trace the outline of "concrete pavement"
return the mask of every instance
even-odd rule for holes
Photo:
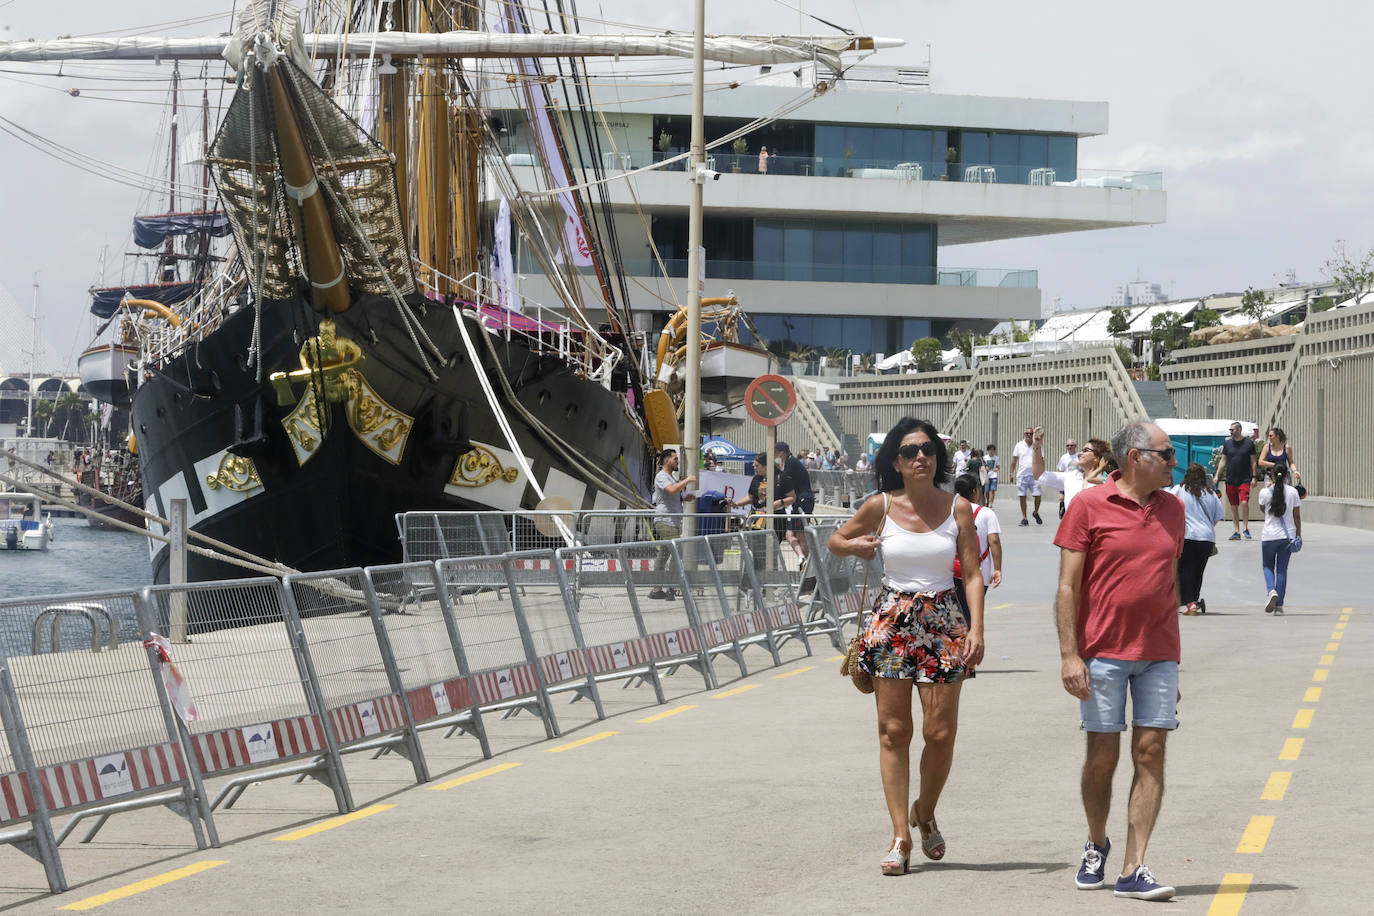
[[[89,847],[70,841],[62,852],[73,891],[49,897],[38,865],[0,846],[0,908],[39,913],[86,901],[102,912],[205,913],[321,912],[514,913],[537,909],[581,913],[861,913],[922,906],[976,913],[1088,913],[1152,907],[1179,913],[1365,913],[1360,851],[1372,848],[1368,695],[1374,684],[1374,605],[1359,578],[1374,545],[1371,532],[1307,525],[1304,552],[1293,559],[1287,616],[1265,616],[1258,542],[1221,542],[1206,578],[1207,616],[1183,619],[1182,728],[1169,739],[1166,797],[1147,860],[1158,878],[1179,888],[1175,902],[1151,904],[1073,889],[1072,879],[1086,831],[1077,792],[1083,740],[1073,699],[1062,691],[1051,611],[1056,561],[1053,502],[1047,500],[1044,527],[1004,528],[1006,584],[988,596],[988,661],[964,691],[955,767],[937,813],[950,852],[903,878],[882,878],[877,867],[890,841],[879,781],[873,703],[839,677],[836,651],[818,641],[811,659],[790,642],[783,668],[771,669],[761,648],[750,657],[753,674],[708,692],[689,670],[669,678],[670,702],[658,707],[649,688],[604,690],[610,719],[596,721],[587,703],[558,706],[565,735],[547,742],[536,719],[488,720],[497,755],[483,761],[472,738],[424,737],[434,782],[415,787],[405,760],[345,759],[361,815],[336,824],[326,787],[277,781],[251,789],[234,810],[216,812],[223,848],[197,852],[185,824],[161,809],[115,817]],[[1130,768],[1123,762],[1117,777],[1109,871],[1120,867]],[[1005,527],[1020,518],[1011,499],[997,507]],[[735,672],[723,658],[716,663],[723,681]]]

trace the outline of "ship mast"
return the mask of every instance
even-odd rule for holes
[[[177,213],[177,176],[178,140],[179,62],[174,62],[171,89],[171,105],[169,159],[169,193],[168,214]],[[176,256],[174,236],[169,234],[165,240],[164,259],[158,278],[160,282],[170,282],[176,279]]]

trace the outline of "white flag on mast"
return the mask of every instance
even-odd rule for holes
[[[498,302],[502,307],[515,312],[522,312],[522,301],[516,287],[511,250],[511,215],[508,201],[503,197],[500,202],[493,235],[492,276],[496,284]]]
[[[552,102],[542,84],[535,79],[541,72],[536,58],[520,58],[519,64],[523,73],[530,78],[525,85],[526,98],[533,127],[543,161],[548,170],[554,187],[565,188],[571,185],[561,150],[549,117],[548,106]],[[564,248],[570,254],[572,264],[579,267],[593,265],[590,247],[572,192],[564,191],[557,196],[565,215],[563,228]],[[508,0],[501,26],[503,32],[528,32],[518,7]],[[560,251],[559,261],[564,257]]]

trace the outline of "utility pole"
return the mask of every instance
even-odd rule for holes
[[[703,188],[706,178],[704,132],[704,36],[705,0],[694,0],[694,10],[692,116],[688,170],[691,186],[689,225],[686,354],[685,361],[686,377],[683,398],[684,420],[684,440],[682,447],[686,470],[684,476],[694,475],[699,471],[700,436],[701,286],[702,270],[701,255],[703,211]],[[695,536],[694,502],[693,509],[684,517],[683,536]]]
[[[37,334],[38,322],[39,274],[35,272],[34,277],[31,322],[31,341],[28,353],[29,361],[27,411],[27,429],[29,438],[33,438],[33,412],[34,384],[36,361],[38,353],[38,338]]]

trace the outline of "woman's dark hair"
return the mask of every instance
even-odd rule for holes
[[[894,467],[903,438],[914,432],[921,432],[936,445],[936,466],[933,480],[936,485],[948,483],[950,476],[950,463],[947,450],[935,426],[927,420],[905,417],[890,429],[882,445],[876,453],[873,464],[877,488],[880,492],[889,492],[902,489],[904,485],[901,475]]]
[[[1286,489],[1289,476],[1287,468],[1283,466],[1276,466],[1271,469],[1273,481],[1269,509],[1269,514],[1282,519],[1286,514]]]
[[[1182,480],[1183,487],[1195,497],[1200,498],[1204,489],[1208,489],[1209,476],[1205,467],[1201,463],[1193,462],[1188,465]]]
[[[955,478],[954,483],[954,490],[957,495],[971,501],[978,488],[982,486],[980,479],[976,474],[966,473]]]
[[[1276,426],[1270,428],[1270,431],[1278,438],[1281,443],[1287,443],[1288,439],[1285,432],[1282,428]]]

